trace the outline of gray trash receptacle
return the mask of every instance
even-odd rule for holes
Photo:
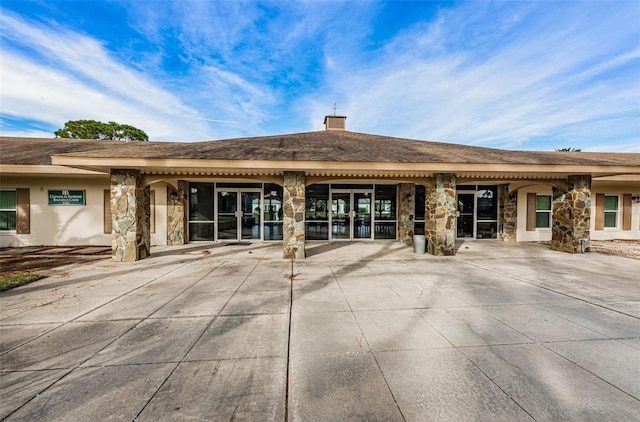
[[[420,254],[424,254],[426,249],[426,239],[425,235],[415,235],[413,236],[414,248],[414,253]]]

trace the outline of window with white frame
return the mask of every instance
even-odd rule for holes
[[[536,228],[551,228],[551,203],[552,205],[551,195],[536,195]]]
[[[15,231],[16,229],[17,201],[16,190],[0,190],[0,231]]]
[[[605,195],[604,200],[604,228],[618,228],[618,219],[619,209],[618,211],[619,203],[619,195]]]

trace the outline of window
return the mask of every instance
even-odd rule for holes
[[[306,240],[328,240],[329,236],[328,212],[330,212],[329,207],[329,184],[316,184],[307,187],[306,192],[305,223],[306,228],[305,231]]]
[[[551,195],[536,195],[536,228],[551,228]]]
[[[415,185],[416,192],[415,197],[415,219],[414,234],[419,235],[425,235],[425,213],[426,191],[425,187],[421,185]]]
[[[264,241],[279,241],[283,240],[283,224],[282,220],[283,214],[283,188],[276,184],[270,184],[264,184],[263,193],[263,204],[264,208],[263,212],[264,230]]]
[[[497,225],[498,203],[497,186],[478,186],[476,196],[476,219],[477,217],[476,236],[477,239],[493,239],[497,238]]]
[[[16,190],[0,190],[0,231],[16,231],[17,211],[17,199]]]
[[[189,236],[190,241],[214,241],[214,187],[213,183],[189,183],[189,212],[188,216]]]
[[[605,195],[604,200],[604,228],[618,228],[618,213],[619,199],[618,195]]]
[[[397,204],[396,195],[396,185],[375,185],[375,192],[374,225],[374,239],[396,239],[396,208]]]

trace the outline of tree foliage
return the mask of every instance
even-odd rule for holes
[[[105,123],[93,120],[76,120],[66,122],[63,128],[54,132],[55,136],[59,138],[89,139],[108,140],[137,141],[148,141],[148,135],[142,130],[127,124],[121,124],[114,122]]]
[[[565,147],[563,148],[558,148],[554,150],[557,152],[581,152],[581,149],[570,147]]]

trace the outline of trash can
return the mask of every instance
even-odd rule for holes
[[[424,254],[426,249],[426,239],[425,235],[415,235],[413,236],[414,248],[414,253],[419,254]]]

